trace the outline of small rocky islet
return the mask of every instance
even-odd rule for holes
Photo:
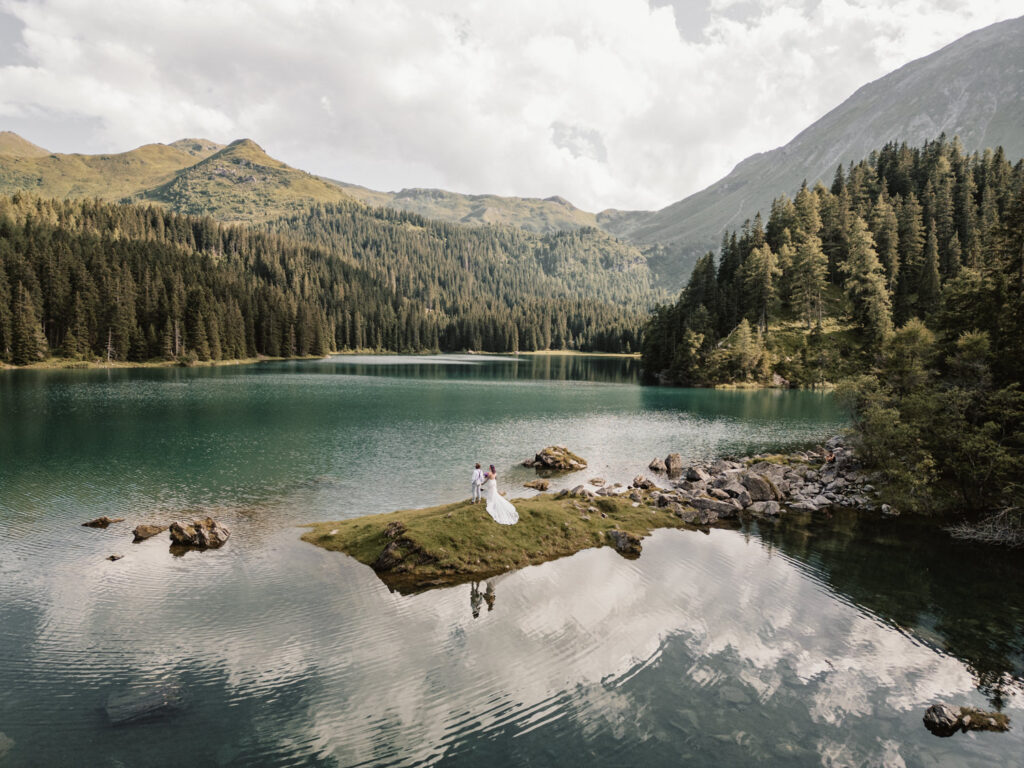
[[[481,506],[470,501],[311,525],[302,538],[318,546],[346,553],[372,568],[391,589],[408,592],[474,580],[572,554],[590,547],[610,546],[627,558],[640,556],[643,538],[657,528],[684,528],[735,527],[745,518],[777,519],[791,511],[804,513],[843,507],[894,515],[892,508],[879,502],[870,476],[862,471],[852,449],[837,435],[822,446],[786,454],[760,454],[735,460],[721,459],[686,466],[678,452],[649,463],[650,474],[638,474],[628,486],[621,483],[605,484],[602,477],[550,494],[546,477],[523,484],[542,493],[515,501],[521,520],[516,526],[495,526]],[[586,461],[562,446],[550,446],[522,463],[544,474],[586,469]]]

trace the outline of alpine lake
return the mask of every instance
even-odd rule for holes
[[[952,540],[935,521],[838,512],[784,516],[778,523],[748,522],[731,530],[659,530],[644,540],[641,558],[627,561],[608,546],[473,583],[404,595],[389,590],[366,565],[300,541],[303,524],[447,503],[469,497],[472,463],[495,464],[508,498],[530,496],[522,484],[535,475],[520,462],[548,444],[563,444],[589,460],[588,470],[554,479],[554,490],[599,476],[627,484],[655,458],[676,450],[687,461],[811,446],[842,430],[845,417],[829,394],[803,391],[719,391],[643,387],[636,359],[577,355],[448,357],[359,356],[226,367],[0,371],[0,766],[679,766],[1011,766],[1024,757],[1024,556]],[[171,553],[167,533],[132,544],[133,526],[208,515],[230,528],[232,537],[221,549]],[[1010,716],[1011,731],[935,737],[921,723],[925,708],[935,701],[1001,710]],[[175,691],[175,703],[138,722],[112,723],[108,704]],[[104,530],[80,525],[100,515],[126,518]]]

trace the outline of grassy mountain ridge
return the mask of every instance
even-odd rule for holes
[[[6,155],[14,157],[38,157],[50,154],[49,151],[26,140],[14,132],[8,131],[0,131],[0,155]]]
[[[577,208],[564,198],[554,196],[542,199],[538,198],[507,197],[490,194],[462,194],[439,189],[418,188],[404,189],[398,192],[383,192],[335,181],[343,189],[353,197],[370,205],[383,206],[418,214],[427,218],[472,225],[504,224],[539,234],[547,234],[559,231],[599,226],[595,215]]]
[[[315,203],[339,202],[352,199],[338,187],[310,174],[294,169],[268,155],[251,139],[240,139],[178,172],[164,183],[134,195],[132,199],[162,203],[181,213],[210,216],[221,221],[253,222],[267,220]]]

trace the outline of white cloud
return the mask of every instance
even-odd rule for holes
[[[539,196],[561,194],[584,208],[662,206],[713,182],[749,154],[778,146],[862,85],[983,25],[1020,14],[1019,0],[761,0],[648,1],[562,2],[523,0],[508,3],[378,0],[271,2],[164,0],[160,2],[39,0],[2,5],[21,25],[20,64],[0,67],[0,129],[6,119],[30,139],[33,125],[41,136],[58,136],[58,151],[116,151],[151,142],[199,135],[221,141],[250,136],[280,159],[310,171],[372,187],[439,186],[460,191]],[[96,126],[91,135],[81,136],[82,124]]]

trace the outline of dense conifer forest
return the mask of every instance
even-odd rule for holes
[[[657,309],[646,329],[642,362],[649,376],[681,384],[787,381],[807,386],[843,380],[841,392],[852,406],[862,457],[883,470],[907,506],[988,509],[1020,498],[1024,467],[1024,397],[1019,388],[1024,365],[1024,162],[1011,164],[1000,149],[968,155],[943,137],[918,149],[891,143],[861,162],[837,170],[831,188],[803,186],[794,198],[776,198],[766,222],[759,216],[724,239],[717,260],[711,252],[701,259],[676,304]]]
[[[0,199],[0,360],[22,366],[50,356],[118,361],[235,359],[258,356],[322,355],[335,350],[366,349],[395,351],[581,349],[619,352],[638,349],[639,328],[656,296],[638,253],[595,230],[543,237],[495,227],[469,228],[432,223],[412,215],[370,210],[358,204],[312,209],[308,214],[274,223],[271,231],[171,213],[164,208],[83,200],[45,200],[19,194]]]

